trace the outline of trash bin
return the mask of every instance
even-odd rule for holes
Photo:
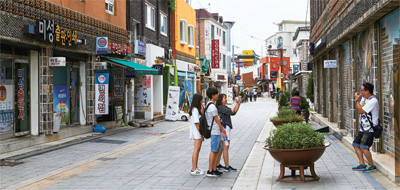
[[[53,132],[59,132],[60,127],[61,123],[61,115],[58,113],[53,113]]]

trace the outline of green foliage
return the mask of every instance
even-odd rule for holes
[[[291,97],[293,97],[295,92],[297,91],[297,87],[294,87],[291,91]]]
[[[296,114],[291,114],[293,115],[289,115],[282,117],[276,116],[269,119],[273,122],[302,122],[304,119],[304,117],[300,115]]]
[[[285,91],[281,96],[279,102],[279,106],[283,108],[284,107],[288,106],[289,102],[290,94],[288,91]]]
[[[176,0],[169,0],[169,4],[168,7],[172,9],[170,10],[176,11]]]
[[[289,115],[293,115],[296,114],[296,111],[292,109],[282,109],[278,111],[278,117],[285,117]]]
[[[266,140],[266,143],[269,148],[278,149],[303,149],[308,148],[319,147],[324,146],[324,136],[314,130],[314,129],[310,124],[302,123],[289,123],[283,125],[277,129],[274,129],[270,135]]]
[[[306,95],[308,99],[310,99],[311,102],[314,103],[314,95],[313,80],[313,75],[312,71],[309,75],[308,79],[307,90]]]
[[[308,102],[305,97],[301,96],[300,95],[301,101],[301,105],[300,106],[301,110],[308,110],[308,109],[310,106]]]
[[[241,90],[240,95],[243,99],[245,98],[245,94],[244,91],[242,91]]]

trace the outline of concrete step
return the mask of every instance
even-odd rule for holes
[[[154,115],[153,120],[154,121],[158,121],[165,120],[165,115],[156,115],[158,116]]]

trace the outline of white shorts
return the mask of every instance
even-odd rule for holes
[[[193,127],[191,124],[190,137],[190,139],[194,140],[199,139],[201,139],[201,136],[198,130],[197,131],[197,127]]]
[[[226,130],[226,134],[228,138],[228,140],[231,140],[231,131],[232,129],[228,126],[224,129]],[[224,141],[223,137],[222,136],[222,132],[221,134],[221,140]]]

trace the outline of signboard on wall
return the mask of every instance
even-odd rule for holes
[[[123,77],[123,68],[117,67],[118,68],[114,68],[113,71],[114,76],[113,79],[114,79],[113,93],[115,99],[122,99],[123,95],[123,84],[124,86]]]
[[[140,55],[146,55],[146,43],[142,41],[138,40],[135,40],[134,53]]]
[[[0,67],[0,132],[4,132],[13,130],[14,104],[14,89],[13,80],[9,78],[7,78],[7,68],[11,68],[11,64],[8,65],[8,67]]]
[[[69,86],[65,85],[54,85],[53,90],[53,108],[54,112],[58,113],[61,117],[61,122],[69,122]]]
[[[97,70],[106,70],[107,68],[107,62],[94,62],[94,69]]]
[[[49,60],[49,66],[66,66],[66,57],[50,57]]]
[[[107,115],[109,111],[108,104],[109,104],[108,97],[109,73],[96,73],[95,80],[95,114],[98,115]]]
[[[108,37],[96,37],[96,54],[107,54],[108,52]]]
[[[337,68],[337,61],[335,60],[324,60],[324,68]]]
[[[167,107],[166,111],[166,115],[165,119],[168,120],[172,121],[176,121],[177,119],[179,108],[180,90],[180,88],[176,86],[169,86],[168,94]]]
[[[135,111],[138,112],[151,112],[151,85],[152,81],[151,80],[152,76],[150,75],[138,75],[136,79],[135,80],[135,88],[134,90],[136,94],[135,95]]]
[[[216,40],[212,40],[212,49],[211,53],[212,61],[212,68],[216,68],[216,69],[220,68],[220,64],[219,60],[220,62],[219,53],[219,41],[217,38]]]

